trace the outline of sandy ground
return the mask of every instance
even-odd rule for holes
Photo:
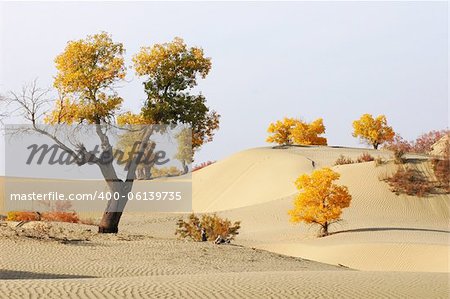
[[[286,149],[261,148],[244,151],[194,173],[193,178],[193,208],[199,212],[216,212],[232,220],[242,220],[241,233],[232,245],[216,245],[177,240],[174,235],[176,221],[183,214],[151,213],[126,213],[123,217],[120,234],[116,236],[100,236],[95,233],[95,227],[69,224],[52,224],[52,228],[43,228],[51,238],[43,238],[33,233],[35,224],[29,222],[20,229],[11,227],[13,223],[0,227],[0,298],[23,298],[27,293],[40,294],[55,298],[70,294],[74,297],[94,298],[99,297],[210,297],[259,298],[263,297],[343,298],[449,298],[450,199],[448,195],[435,194],[422,198],[413,196],[395,195],[381,179],[397,167],[391,162],[377,167],[374,162],[337,166],[332,166],[340,154],[354,158],[365,152],[388,159],[390,152],[356,149],[321,147],[296,147]],[[348,186],[353,198],[350,208],[344,210],[343,221],[330,228],[333,234],[324,238],[315,238],[316,230],[305,225],[290,223],[287,212],[290,208],[296,191],[292,184],[299,175],[324,166],[331,166],[342,175],[340,183]],[[415,167],[432,177],[430,165],[420,157],[412,157]]]

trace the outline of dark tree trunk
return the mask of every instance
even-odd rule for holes
[[[323,237],[328,235],[329,233],[328,234],[328,229],[329,223],[327,222],[325,222],[321,227],[320,237]]]
[[[108,183],[112,198],[108,202],[106,209],[103,214],[103,216],[98,228],[98,233],[118,233],[118,226],[123,212],[125,208],[126,204],[128,200],[128,195],[131,190],[132,183],[128,182],[118,181],[113,181],[115,182]]]
[[[99,225],[98,230],[99,233],[118,233],[118,227],[122,213],[123,212],[109,212],[105,211],[103,215],[102,219]]]
[[[378,149],[379,143],[374,143],[373,145],[374,149]]]

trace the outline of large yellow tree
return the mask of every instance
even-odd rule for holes
[[[181,147],[178,155],[189,162],[190,150],[197,148],[205,142],[211,141],[215,131],[219,126],[219,115],[207,106],[205,97],[201,94],[195,94],[193,88],[196,87],[198,78],[205,78],[211,67],[211,59],[205,56],[202,49],[197,47],[188,47],[180,37],[171,42],[142,48],[133,58],[134,68],[140,77],[144,78],[143,83],[147,98],[139,114],[129,113],[119,114],[123,100],[116,91],[116,83],[123,81],[126,74],[124,59],[125,50],[121,43],[114,42],[108,33],[103,32],[75,41],[69,41],[61,54],[56,57],[55,62],[57,72],[53,83],[59,94],[52,111],[43,111],[48,101],[34,84],[31,89],[24,89],[22,96],[13,96],[7,103],[8,107],[18,112],[32,123],[34,130],[50,138],[72,157],[76,165],[97,164],[112,194],[119,194],[119,200],[109,200],[99,226],[99,233],[117,233],[120,220],[137,174],[142,170],[145,177],[151,175],[150,162],[144,170],[141,157],[153,156],[154,144],[150,138],[155,130],[160,130],[161,125],[185,125],[192,128],[192,136],[182,136],[178,138],[180,142],[188,142],[192,139],[192,145]],[[42,121],[48,124],[92,124],[102,146],[99,154],[87,150],[83,144],[65,144],[55,135],[39,125]],[[137,148],[126,165],[124,177],[119,178],[112,160],[117,149],[113,147],[107,135],[115,123],[122,125],[158,125],[156,126],[144,126],[135,134],[130,133],[122,138],[121,148],[129,147],[129,139],[137,134],[139,138]]]
[[[327,145],[327,139],[318,135],[325,134],[325,127],[321,118],[309,123],[293,118],[289,118],[285,117],[283,120],[279,120],[270,124],[267,131],[272,134],[265,140],[270,143],[276,143],[280,145],[290,145],[294,144],[301,145]]]
[[[341,220],[342,209],[349,206],[352,198],[348,191],[347,187],[338,185],[333,182],[340,178],[339,174],[328,168],[316,170],[310,175],[303,174],[296,180],[295,185],[300,192],[295,199],[294,204],[294,208],[288,212],[291,217],[291,221],[295,223],[302,222],[309,224],[316,224],[320,226],[320,236],[324,236],[328,235],[328,229],[331,224]]]
[[[387,125],[387,120],[385,115],[380,115],[375,118],[370,114],[363,114],[360,119],[353,122],[353,126],[354,130],[352,135],[355,137],[358,137],[374,147],[374,149],[378,149],[378,146],[386,142],[394,140],[395,133],[392,127]]]

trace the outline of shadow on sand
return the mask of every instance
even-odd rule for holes
[[[58,274],[44,273],[40,273],[21,271],[17,271],[0,269],[0,280],[7,280],[30,279],[64,279],[87,278],[96,278],[95,276],[77,275]]]
[[[342,233],[361,232],[367,232],[386,231],[411,231],[430,232],[434,232],[441,233],[450,234],[450,231],[446,230],[427,229],[417,228],[408,228],[388,227],[379,227],[375,228],[363,228],[344,230],[338,231],[330,233],[330,235],[338,234]]]

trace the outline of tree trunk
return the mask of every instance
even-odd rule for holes
[[[99,225],[98,230],[99,233],[118,233],[118,227],[122,213],[123,212],[109,212],[105,211],[103,215],[102,219]]]
[[[374,149],[378,149],[379,143],[374,143],[373,145]]]
[[[118,233],[118,226],[123,212],[125,208],[126,204],[128,200],[128,195],[131,191],[132,183],[128,182],[118,181],[108,183],[109,187],[109,191],[111,192],[111,198],[108,202],[106,209],[103,214],[103,216],[98,228],[98,233]]]
[[[323,237],[328,235],[328,224],[329,226],[328,222],[325,222],[321,227],[320,237]]]

